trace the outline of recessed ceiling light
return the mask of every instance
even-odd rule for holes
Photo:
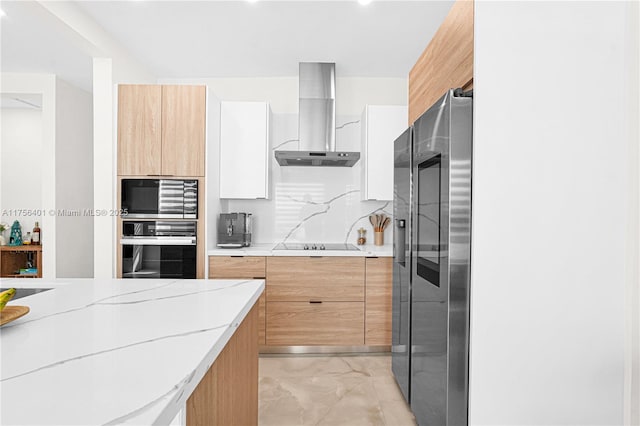
[[[2,17],[6,16],[6,14],[1,8],[0,10],[0,17]]]
[[[360,4],[365,6],[371,3],[372,0],[358,0],[358,1]]]
[[[259,0],[246,0],[250,3],[255,3]]]

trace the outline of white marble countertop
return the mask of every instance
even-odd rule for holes
[[[64,280],[21,279],[1,279],[1,287],[56,287],[52,290],[12,301],[8,304],[30,306],[29,314],[0,328],[0,424],[65,425],[122,424],[168,424],[176,415],[222,350],[264,289],[264,280],[72,279]]]
[[[376,246],[372,244],[367,244],[363,246],[356,246],[359,250],[298,250],[273,250],[277,243],[260,243],[254,244],[248,247],[237,249],[226,249],[216,248],[208,251],[208,256],[353,256],[376,257],[393,257],[393,248],[391,244],[380,246]]]

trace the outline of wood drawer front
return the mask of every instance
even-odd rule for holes
[[[238,257],[230,256],[209,256],[209,278],[229,279],[240,278],[265,278],[265,257],[253,256]]]
[[[267,292],[267,301],[308,302],[312,300],[327,301],[364,301],[364,258],[360,257],[269,257],[267,261],[267,274],[269,285]]]
[[[269,302],[267,306],[266,319],[266,345],[282,345],[286,346],[307,345],[364,345],[364,302],[326,302],[320,303],[298,302]]]

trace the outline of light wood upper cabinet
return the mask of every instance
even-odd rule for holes
[[[220,198],[233,199],[269,199],[269,166],[271,159],[269,146],[270,108],[267,102],[221,102],[220,137]]]
[[[408,94],[409,98],[409,119],[407,124],[410,125],[428,109],[451,88],[461,88],[468,91],[473,84],[474,38],[474,1],[462,0],[457,0],[451,8],[447,16],[428,45],[411,70],[409,74]]]
[[[392,314],[392,279],[393,269],[392,265],[393,259],[389,257],[382,258],[366,258],[366,274],[365,323],[365,345],[382,345],[391,346]]]
[[[205,164],[205,117],[206,95],[205,86],[162,86],[162,174],[178,176],[204,176]]]
[[[203,177],[205,168],[205,132],[206,110],[206,86],[120,85],[118,89],[118,176],[163,176]]]
[[[394,141],[407,127],[407,120],[408,110],[406,106],[366,105],[361,121],[362,137],[362,145],[361,150],[363,158],[362,162],[361,195],[362,200],[393,200],[393,176]]]
[[[119,85],[118,90],[118,175],[161,175],[161,138],[162,94],[161,86],[153,85]]]

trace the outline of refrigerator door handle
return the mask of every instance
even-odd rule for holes
[[[395,250],[394,257],[398,263],[404,266],[405,265],[406,255],[405,239],[406,231],[406,221],[403,219],[396,219],[396,232],[394,233],[395,237]]]

